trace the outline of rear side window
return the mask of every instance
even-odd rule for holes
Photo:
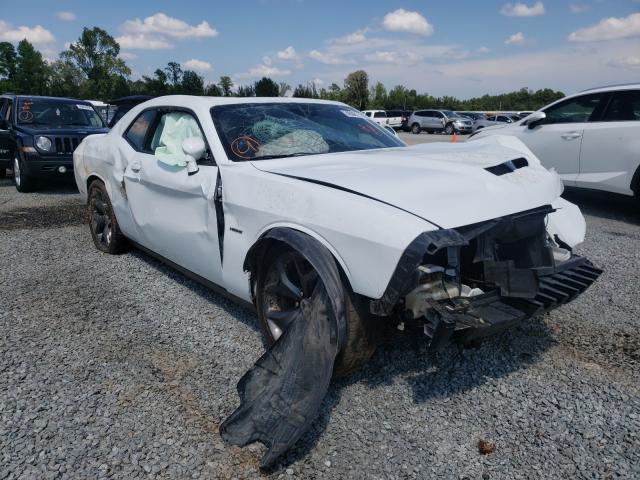
[[[546,115],[545,124],[564,123],[583,123],[591,121],[597,118],[602,110],[602,101],[606,94],[602,93],[595,93],[572,98],[561,102],[548,108],[544,111]]]
[[[140,114],[127,130],[124,136],[134,149],[141,151],[145,150],[145,141],[150,127],[155,117],[155,110],[149,110]]]
[[[386,113],[384,112],[375,112],[374,117],[375,118],[386,118]]]
[[[603,121],[640,121],[640,90],[627,90],[615,92],[604,116]]]

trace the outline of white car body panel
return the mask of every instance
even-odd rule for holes
[[[526,126],[526,118],[513,124],[498,125],[479,130],[470,140],[475,141],[495,135],[512,135],[523,141],[541,161],[545,167],[555,169],[566,185],[574,187],[601,190],[630,196],[634,195],[631,185],[634,174],[640,167],[640,120],[620,121],[598,121],[579,123],[567,123],[545,124],[530,129]],[[586,91],[563,98],[544,107],[541,111],[566,100],[595,93],[618,92],[626,90],[640,90],[640,84],[608,87]]]
[[[273,102],[273,99],[252,99],[171,96],[155,99],[133,108],[108,134],[87,137],[74,154],[75,177],[82,196],[86,200],[88,180],[98,178],[104,182],[121,229],[126,236],[158,254],[220,286],[242,299],[252,300],[249,278],[243,267],[248,250],[269,229],[279,226],[300,230],[322,242],[333,254],[342,267],[354,292],[376,300],[382,296],[400,257],[408,244],[422,232],[471,224],[550,204],[560,209],[549,216],[553,229],[565,243],[574,246],[584,238],[584,220],[576,207],[560,199],[561,183],[555,173],[547,171],[529,149],[515,137],[498,136],[467,144],[436,144],[259,161],[233,162],[228,159],[217,135],[209,110],[216,104]],[[123,137],[123,133],[142,110],[155,106],[188,108],[196,115],[218,166],[201,166],[197,174],[188,177],[186,170],[168,172],[160,170],[154,155],[137,153]],[[218,248],[217,227],[213,200],[218,171],[222,181],[222,202],[225,222],[223,262]],[[483,169],[523,156],[530,164],[507,175],[497,176]],[[318,102],[306,99],[277,99],[278,102]]]

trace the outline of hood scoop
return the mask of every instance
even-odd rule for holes
[[[525,158],[521,157],[513,160],[510,160],[500,164],[485,168],[485,170],[497,176],[501,176],[506,174],[511,173],[518,169],[526,167],[530,164],[528,162]]]

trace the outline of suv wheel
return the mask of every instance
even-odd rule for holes
[[[103,183],[98,180],[94,180],[89,187],[88,196],[88,210],[90,230],[95,245],[97,249],[105,253],[114,254],[122,253],[127,250],[128,245],[126,237],[121,232],[116,218],[106,189]]]
[[[414,134],[420,134],[421,132],[421,128],[419,124],[418,123],[414,123],[411,128],[411,132]]]
[[[24,172],[22,162],[19,157],[15,156],[13,164],[14,178],[14,183],[17,191],[20,192],[25,193],[33,191],[34,187],[34,180]]]
[[[311,300],[314,295],[321,295],[325,287],[317,273],[301,254],[288,248],[276,247],[264,256],[267,260],[258,273],[256,293],[256,303],[259,321],[267,345],[273,344],[294,321],[306,321],[301,314],[301,302]],[[372,335],[373,321],[367,313],[365,308],[358,306],[356,297],[345,284],[345,313],[347,325],[347,335],[345,347],[337,356],[334,367],[334,377],[344,376],[360,368],[373,355],[377,344]],[[326,315],[331,308],[328,304],[321,314]]]
[[[447,135],[451,135],[454,133],[455,129],[453,125],[451,124],[447,124],[445,128],[445,132]]]

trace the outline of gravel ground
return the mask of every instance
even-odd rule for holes
[[[242,449],[225,445],[218,435],[218,425],[238,405],[236,382],[263,352],[254,314],[203,288],[137,251],[116,257],[101,254],[93,247],[78,195],[69,189],[18,195],[6,180],[1,180],[0,193],[0,479],[95,478],[257,478],[463,478],[474,479],[561,478],[640,478],[640,302],[636,299],[640,278],[640,209],[608,198],[570,195],[585,210],[589,237],[579,251],[607,270],[597,284],[575,302],[472,349],[447,348],[434,355],[426,351],[420,341],[398,332],[361,371],[332,385],[316,423],[274,471],[263,474],[256,469],[264,447],[257,445]],[[482,439],[496,444],[494,453],[480,455],[477,442]]]

